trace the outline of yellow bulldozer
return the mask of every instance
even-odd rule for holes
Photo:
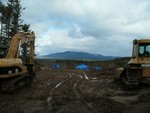
[[[133,46],[132,57],[131,59],[128,63],[126,67],[122,68],[118,68],[116,71],[117,76],[119,76],[122,82],[124,82],[126,85],[136,87],[140,84],[138,83],[143,83],[150,84],[150,39],[142,39],[138,40],[136,39],[134,40],[133,41]]]
[[[6,52],[6,53],[3,58],[0,59],[0,88],[2,92],[12,92],[17,89],[22,87],[23,86],[27,85],[25,84],[30,84],[33,80],[35,75],[34,62],[34,48],[35,50],[34,44],[35,40],[35,36],[34,32],[30,33],[20,32],[22,33],[15,34],[12,39],[10,43],[9,47]]]

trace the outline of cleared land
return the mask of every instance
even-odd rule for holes
[[[12,94],[4,94],[0,93],[0,113],[150,113],[150,86],[141,84],[137,90],[127,90],[123,84],[115,77],[113,69],[106,69],[101,71],[91,70],[64,69],[45,69],[43,70],[38,70],[34,81],[31,85],[18,90]]]

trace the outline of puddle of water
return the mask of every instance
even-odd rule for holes
[[[50,95],[47,99],[47,102],[52,101],[50,100],[52,99]]]
[[[111,99],[118,102],[123,103],[129,103],[136,102],[138,98],[136,97],[138,96],[131,96],[125,97],[119,96],[115,96],[110,98]]]
[[[54,87],[57,88],[63,83],[61,82]]]
[[[50,83],[49,81],[47,84],[49,88],[51,84]]]
[[[71,78],[73,74],[71,75],[72,74],[68,74],[69,76],[69,78]]]
[[[74,86],[75,88],[77,84],[74,84]]]
[[[89,79],[85,73],[84,72],[85,79],[89,80]]]
[[[95,77],[93,77],[92,80],[97,80],[97,78]]]
[[[53,108],[52,107],[52,97],[50,95],[47,99],[48,105],[48,111],[51,113]]]
[[[82,80],[83,76],[81,75],[79,75]]]

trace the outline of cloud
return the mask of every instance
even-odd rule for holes
[[[149,14],[150,1],[148,0],[88,0],[43,0],[45,1],[37,0],[34,2],[31,0],[22,1],[23,6],[27,8],[24,12],[23,18],[26,22],[31,24],[31,28],[35,31],[37,36],[36,43],[37,46],[36,51],[40,54],[46,54],[53,53],[70,50],[77,51],[83,51],[102,54],[106,55],[125,56],[130,56],[132,49],[132,40],[135,38],[148,38],[150,35],[149,28],[150,30],[150,12]]]
[[[41,55],[42,54],[50,53],[51,51],[56,52],[55,49],[60,50],[66,51],[69,50],[78,51],[76,50],[81,51],[87,51],[90,45],[90,41],[91,42],[96,39],[92,38],[94,37],[89,37],[81,36],[80,38],[76,37],[78,38],[71,37],[69,34],[69,31],[67,30],[63,30],[64,29],[60,30],[48,30],[50,31],[46,33],[48,34],[43,35],[43,37],[37,39],[37,44],[36,42],[37,48],[39,51],[37,52],[40,52],[41,51]],[[44,51],[42,51],[39,49],[41,48],[45,48],[44,49],[48,48],[50,50]]]

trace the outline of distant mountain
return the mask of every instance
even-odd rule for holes
[[[83,52],[77,52],[68,51],[64,52],[52,54],[50,54],[40,57],[42,58],[57,59],[77,59],[75,60],[80,59],[95,60],[111,60],[116,58],[117,57],[109,56],[104,56],[100,54],[94,54]]]

